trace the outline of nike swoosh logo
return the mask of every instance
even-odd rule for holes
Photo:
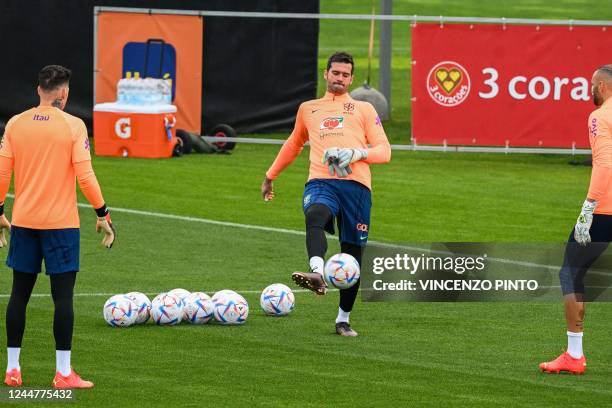
[[[320,110],[321,109],[315,109],[317,110],[312,110],[311,113],[314,113]]]
[[[364,240],[368,238],[368,236],[362,236],[361,235],[360,240]]]

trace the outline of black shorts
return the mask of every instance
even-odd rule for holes
[[[574,228],[571,232],[566,247],[563,265],[559,274],[562,291],[564,295],[572,293],[584,294],[585,290],[584,283],[584,277],[587,271],[591,266],[601,255],[607,248],[612,240],[612,215],[594,214],[592,224],[590,229],[591,243],[584,246],[577,243],[574,237]]]

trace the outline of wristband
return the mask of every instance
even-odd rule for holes
[[[107,207],[105,203],[102,207],[95,209],[95,211],[98,217],[100,218],[104,218],[109,212]]]

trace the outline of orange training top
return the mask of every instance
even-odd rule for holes
[[[586,198],[595,199],[598,203],[594,212],[598,214],[612,214],[612,98],[608,98],[601,107],[591,113],[589,117],[588,124],[589,138],[592,151],[592,158],[593,166],[589,190]]]
[[[8,121],[0,147],[0,202],[4,201],[10,182],[11,172],[14,168],[15,178],[14,182],[15,198],[12,214],[12,225],[36,229],[48,229],[79,228],[79,219],[76,201],[76,176],[85,196],[95,208],[101,208],[104,204],[98,183],[91,167],[90,147],[85,124],[82,120],[52,106],[40,106],[16,115]]]
[[[384,163],[389,161],[391,156],[391,149],[379,117],[374,108],[370,103],[352,99],[348,94],[337,96],[329,92],[322,98],[305,102],[299,107],[293,132],[284,144],[266,175],[270,179],[275,179],[300,153],[305,143],[309,140],[310,146],[310,157],[309,179],[339,179],[336,175],[330,177],[327,165],[323,163],[323,156],[326,149],[334,147],[343,148],[359,148],[368,150],[368,158],[351,164],[352,174],[342,180],[354,180],[371,189],[371,176],[369,164],[374,163]]]

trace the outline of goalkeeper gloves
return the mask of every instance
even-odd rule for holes
[[[105,204],[100,208],[95,210],[98,217],[96,224],[96,232],[102,232],[104,236],[103,235],[102,245],[110,249],[114,243],[116,236],[116,232],[111,220],[109,212]]]
[[[574,231],[574,237],[577,242],[582,246],[586,246],[586,244],[591,242],[591,238],[589,232],[592,223],[593,215],[594,210],[597,204],[596,200],[592,202],[591,201],[585,200],[582,207],[581,212],[577,220]]]
[[[11,227],[10,223],[4,214],[4,203],[0,203],[0,248],[4,248],[7,244],[7,240],[4,233],[5,229],[9,231]]]
[[[262,183],[261,188],[262,196],[264,200],[265,201],[269,201],[275,198],[275,194],[273,190],[273,182],[272,180],[265,177],[263,182]]]
[[[349,165],[354,162],[366,159],[368,155],[367,149],[358,149],[346,148],[338,149],[338,166],[342,168],[348,168]]]
[[[336,175],[341,178],[345,178],[352,172],[349,166],[341,167],[339,164],[339,153],[341,149],[335,147],[324,150],[323,163],[327,165],[330,176]]]

